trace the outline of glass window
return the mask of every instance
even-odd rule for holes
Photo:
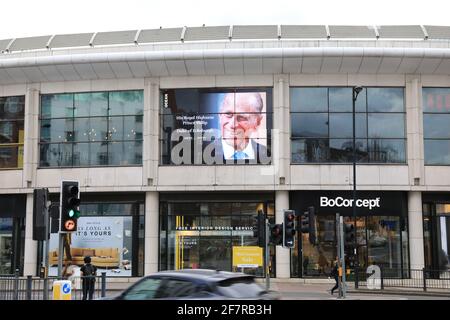
[[[23,155],[24,133],[24,96],[13,96],[9,97],[0,97],[0,169],[21,168],[23,167]]]
[[[67,142],[74,141],[73,123],[73,119],[69,119],[45,119],[41,120],[41,142]]]
[[[40,151],[40,166],[72,166],[72,151],[73,145],[65,143],[54,143],[50,144],[41,144]]]
[[[142,163],[143,117],[143,90],[134,91],[106,92],[42,95],[41,100],[41,157],[45,157],[40,162],[41,166],[93,166],[116,165],[138,165]],[[56,156],[53,152],[64,152],[70,148],[57,145],[44,145],[48,142],[70,142],[75,144],[70,147],[71,152]],[[74,157],[65,161],[61,160],[68,156]],[[113,141],[117,143],[109,145],[107,141]],[[131,114],[125,117],[121,114]]]
[[[434,140],[426,139],[424,142],[425,164],[428,165],[450,165],[450,140]]]
[[[321,162],[328,162],[329,156],[329,139],[293,139],[291,149],[292,147],[292,162],[295,163]]]
[[[7,143],[23,143],[24,139],[23,135],[24,133],[24,122],[22,121],[0,121],[0,144]]]
[[[85,141],[102,141],[106,140],[107,134],[108,118],[104,117],[96,117],[92,118],[74,118],[74,141],[80,142]]]
[[[108,165],[130,165],[142,163],[142,141],[128,141],[124,142],[108,142]]]
[[[368,142],[369,162],[373,162],[375,163],[379,162],[384,163],[402,163],[406,162],[405,147],[405,139],[369,139]]]
[[[386,114],[384,113],[376,114],[368,114],[368,138],[405,138],[405,133],[404,121],[405,117],[404,114]]]
[[[330,113],[329,116],[330,128],[330,132],[329,134],[330,138],[353,138],[353,113]],[[366,114],[361,114],[359,113],[355,115],[356,132],[355,133],[356,138],[363,138],[367,137],[367,119]]]
[[[352,88],[329,88],[329,112],[352,112],[353,108],[352,103]]]
[[[424,134],[424,138],[450,139],[450,113],[448,114],[424,114],[423,116]]]
[[[1,120],[12,119],[23,119],[24,117],[24,97],[22,96],[12,96],[10,97],[0,97],[0,118]]]
[[[74,115],[76,117],[103,116],[107,116],[108,112],[108,92],[96,92],[94,93],[78,93],[74,95],[74,108],[75,106]]]
[[[291,119],[292,137],[328,137],[328,113],[297,113],[291,115]]]
[[[51,94],[47,95],[41,95],[41,118],[58,118],[73,117],[74,113],[73,103],[74,95],[72,94]]]
[[[423,112],[430,113],[450,113],[450,88],[423,88],[422,92],[423,104]]]
[[[330,143],[329,149],[330,155],[330,161],[335,162],[342,162],[347,163],[353,161],[353,139],[330,139],[329,143]],[[356,155],[357,162],[368,162],[369,158],[367,147],[367,139],[355,139]]]
[[[328,89],[326,88],[291,88],[290,92],[290,96],[291,112],[328,112],[328,99],[327,95]]]
[[[404,112],[404,88],[367,88],[367,96],[368,112]]]
[[[109,115],[113,116],[118,115],[143,115],[143,96],[142,91],[121,91],[117,92],[109,92]]]

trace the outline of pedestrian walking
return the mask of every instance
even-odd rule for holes
[[[96,274],[97,268],[91,264],[91,259],[88,255],[84,259],[85,264],[81,267],[82,283],[82,288],[83,294],[82,299],[85,300],[87,299],[92,300],[95,287]]]
[[[333,295],[335,290],[339,288],[339,267],[338,260],[337,258],[334,262],[333,266],[331,270],[331,276],[333,277],[335,281],[335,285],[330,291],[331,295]]]

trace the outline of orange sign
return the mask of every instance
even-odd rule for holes
[[[74,230],[75,226],[75,222],[72,220],[67,220],[64,225],[66,230],[70,231],[73,230]]]

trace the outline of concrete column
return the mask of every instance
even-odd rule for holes
[[[408,224],[409,240],[410,262],[411,269],[422,269],[424,266],[424,253],[423,230],[422,202],[421,192],[415,191],[410,191],[408,194]]]
[[[406,108],[406,122],[407,144],[407,160],[409,171],[409,175],[410,185],[415,186],[424,185],[424,150],[423,127],[422,104],[422,86],[417,76],[408,76],[406,80],[405,100]]]
[[[276,246],[276,278],[290,278],[290,250],[280,246]],[[283,223],[283,209],[289,209],[289,191],[276,191],[275,205],[276,213],[275,219],[276,223]]]
[[[25,133],[24,142],[23,175],[23,188],[29,188],[35,185],[33,182],[35,177],[38,159],[39,119],[38,121],[39,113],[39,90],[29,86],[26,93],[25,106],[24,129]]]
[[[159,236],[159,196],[158,192],[151,191],[146,193],[145,212],[145,243],[144,274],[147,275],[154,272],[158,272],[158,261],[159,251],[158,242]]]
[[[25,276],[30,275],[36,275],[37,255],[37,241],[32,239],[33,231],[33,193],[27,195],[25,226],[25,238],[24,261],[24,271],[23,273]]]
[[[159,122],[159,86],[158,79],[148,78],[150,79],[145,79],[144,96],[144,121],[143,144],[143,185],[148,186],[157,185],[157,170],[159,162],[159,131],[160,127]]]

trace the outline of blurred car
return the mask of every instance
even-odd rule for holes
[[[110,300],[140,300],[163,299],[176,299],[215,300],[232,300],[236,299],[243,300],[247,299],[256,300],[275,300],[280,299],[279,295],[273,291],[267,291],[259,284],[255,280],[254,276],[241,273],[211,270],[205,269],[186,269],[174,271],[163,271],[144,277],[117,296],[104,298]]]

